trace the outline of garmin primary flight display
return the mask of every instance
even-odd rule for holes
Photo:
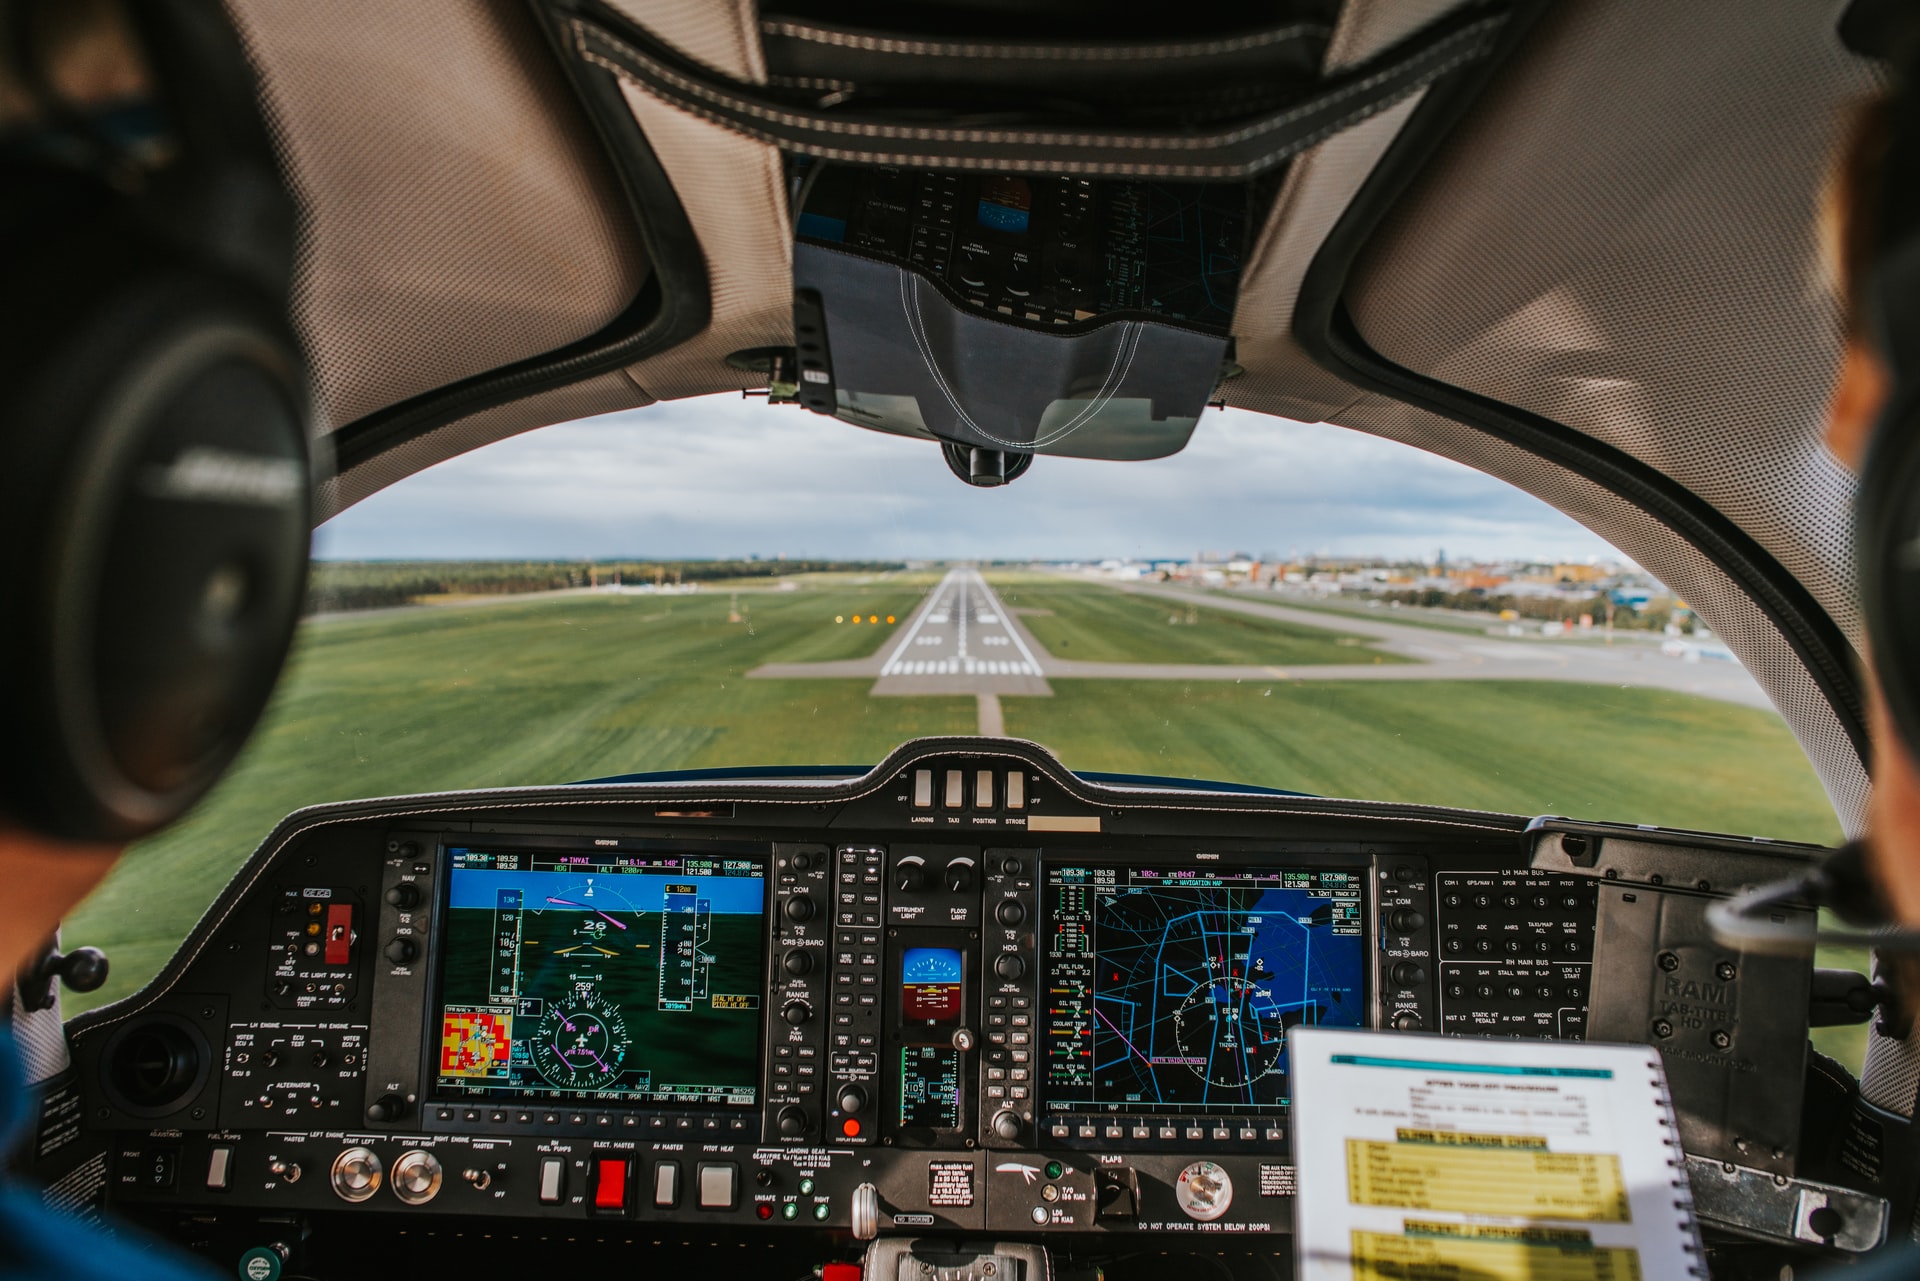
[[[568,853],[453,848],[450,855],[437,1033],[436,1093],[441,1097],[752,1106],[757,1102],[764,942],[765,858],[751,851],[721,852],[705,847],[696,852],[651,849]]]
[[[1042,999],[1046,1110],[1053,1112],[1256,1114],[1289,1104],[1285,1034],[1294,1025],[1360,1027],[1366,1024],[1363,874],[1325,869],[1114,865],[1076,861],[1048,863],[1045,874],[1047,970]]]

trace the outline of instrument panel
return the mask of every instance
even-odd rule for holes
[[[1720,953],[1697,927],[1699,904],[1798,867],[1819,851],[1778,843],[1258,793],[1096,785],[1071,775],[1038,747],[999,740],[921,740],[858,780],[603,785],[348,803],[302,811],[282,823],[148,989],[70,1024],[76,1071],[48,1102],[77,1121],[39,1155],[44,1178],[121,1212],[665,1224],[718,1231],[1048,1236],[1151,1235],[1164,1244],[1289,1231],[1293,1188],[1286,1032],[1301,1023],[1433,1034],[1655,1040],[1668,1053],[1689,1154],[1790,1175],[1799,1149],[1798,1109],[1779,1106],[1805,1070],[1807,963]]]

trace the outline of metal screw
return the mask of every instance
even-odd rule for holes
[[[1723,981],[1731,981],[1735,979],[1737,972],[1735,965],[1731,962],[1723,960],[1717,964],[1715,969],[1716,977]]]
[[[1696,881],[1696,889],[1703,891],[1710,890],[1710,882],[1704,878]]]
[[[1731,1042],[1731,1036],[1724,1030],[1715,1030],[1711,1035],[1711,1042],[1716,1049],[1725,1049],[1729,1047]]]
[[[1658,957],[1658,964],[1662,970],[1670,972],[1679,969],[1680,961],[1676,954],[1670,951],[1662,951]]]
[[[1663,1039],[1670,1037],[1674,1031],[1672,1025],[1667,1019],[1659,1019],[1654,1022],[1652,1029],[1656,1037]]]

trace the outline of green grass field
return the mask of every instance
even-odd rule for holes
[[[989,574],[1005,606],[1015,611],[1031,634],[1057,658],[1085,661],[1174,663],[1299,665],[1401,662],[1408,660],[1374,649],[1367,638],[1124,592],[1098,585]]]

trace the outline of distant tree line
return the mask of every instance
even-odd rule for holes
[[[307,614],[404,606],[432,596],[521,594],[592,586],[690,583],[737,579],[773,579],[789,575],[829,571],[878,572],[905,568],[900,562],[801,560],[685,560],[663,561],[624,560],[620,561],[323,561],[312,564],[306,604]]]
[[[1664,630],[1671,617],[1671,608],[1663,602],[1638,610],[1626,604],[1613,602],[1605,592],[1586,598],[1498,594],[1472,590],[1453,592],[1428,588],[1396,590],[1380,593],[1385,600],[1405,605],[1496,613],[1512,610],[1518,617],[1546,621],[1576,621],[1584,614],[1592,617],[1596,625],[1605,625],[1611,606],[1613,627],[1624,629]]]

